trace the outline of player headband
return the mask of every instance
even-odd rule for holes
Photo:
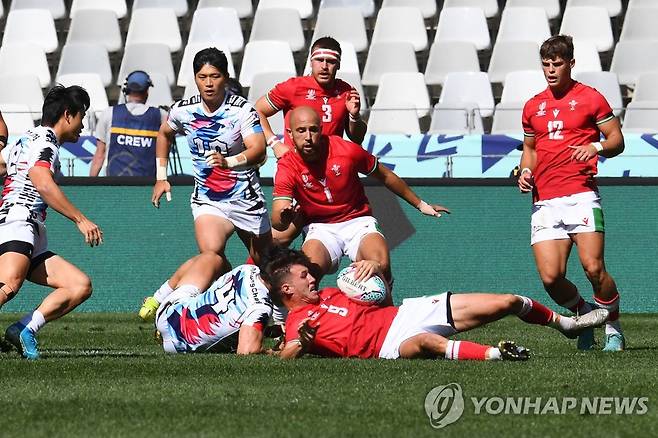
[[[340,53],[334,50],[325,48],[317,48],[312,52],[310,60],[314,60],[319,58],[328,59],[332,59],[340,62]]]

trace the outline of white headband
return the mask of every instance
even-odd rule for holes
[[[322,58],[333,59],[340,62],[340,52],[331,49],[321,48],[316,48],[312,53],[310,59],[313,60],[318,58]]]

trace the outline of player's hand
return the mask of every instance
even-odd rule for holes
[[[527,171],[520,174],[517,183],[521,193],[527,193],[533,190],[534,184],[534,176],[531,171]]]
[[[358,119],[360,115],[361,104],[359,92],[355,89],[351,89],[346,99],[345,104],[346,108],[352,117]]]
[[[371,277],[376,273],[381,273],[383,274],[381,266],[379,262],[372,260],[362,260],[351,263],[353,264],[350,265],[356,269],[355,276],[355,280],[360,281],[366,280]]]
[[[436,204],[429,204],[422,200],[417,207],[419,211],[425,215],[437,217],[441,217],[441,213],[445,213],[450,214],[450,210],[440,205]]]
[[[313,344],[319,325],[311,326],[310,318],[305,318],[300,324],[298,328],[299,340],[303,351],[305,351]]]
[[[300,209],[300,204],[293,205],[292,203],[285,207],[280,210],[280,218],[281,222],[287,226],[291,224],[298,213]]]
[[[160,180],[155,183],[153,188],[152,197],[151,201],[155,208],[159,208],[159,201],[163,194],[166,194],[166,198],[169,203],[171,200],[171,187],[169,182],[165,180]]]
[[[100,245],[103,241],[103,233],[101,229],[94,223],[85,217],[84,216],[81,220],[76,223],[77,226],[82,235],[85,237],[85,242],[92,247]]]
[[[218,167],[222,169],[226,169],[228,168],[225,157],[221,153],[214,151],[208,151],[205,155],[205,160],[209,167]]]
[[[572,156],[571,155],[572,160],[577,161],[584,162],[589,160],[597,156],[598,152],[596,148],[592,143],[587,145],[575,146],[568,146],[568,148],[573,149]]]

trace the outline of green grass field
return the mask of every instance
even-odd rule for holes
[[[520,363],[492,363],[418,360],[414,361],[348,360],[309,358],[288,362],[265,356],[239,357],[231,355],[188,355],[166,356],[155,342],[151,326],[139,323],[134,315],[77,313],[46,326],[39,335],[43,358],[33,363],[22,359],[14,352],[0,355],[2,416],[0,436],[382,436],[502,436],[552,436],[569,437],[658,436],[658,376],[656,314],[622,315],[630,347],[622,354],[578,353],[573,342],[544,327],[526,325],[512,317],[461,337],[492,344],[501,339],[512,339],[534,351],[531,361]],[[648,397],[648,411],[643,415],[581,415],[576,409],[565,414],[493,415],[476,413],[471,397],[509,397],[535,398],[592,397]],[[455,423],[440,430],[432,429],[424,410],[425,396],[433,387],[453,382],[462,386],[465,402],[464,415]],[[13,321],[18,315],[3,314],[0,319],[3,328]]]

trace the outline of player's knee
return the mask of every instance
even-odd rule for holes
[[[93,289],[92,283],[89,277],[83,274],[74,280],[69,287],[73,299],[77,302],[82,302],[88,299],[92,295]]]
[[[599,283],[605,271],[604,266],[602,261],[597,259],[591,259],[587,260],[583,260],[582,263],[585,272],[587,276],[590,280],[594,282]]]
[[[563,273],[559,271],[555,270],[548,270],[540,272],[541,281],[546,289],[550,289],[556,286],[565,278]]]

